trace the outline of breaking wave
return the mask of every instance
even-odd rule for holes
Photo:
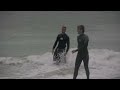
[[[71,51],[75,48],[71,48],[68,53],[66,57],[67,59],[67,63],[65,64],[57,65],[53,64],[53,57],[51,52],[48,52],[42,55],[33,55],[22,57],[0,57],[0,78],[14,78],[19,79],[24,78],[41,79],[68,79],[66,78],[72,79],[72,75],[73,75],[75,61],[76,55],[78,53],[72,54]],[[115,78],[120,76],[120,52],[116,52],[112,50],[104,49],[90,49],[89,52],[90,59],[89,59],[90,77],[90,78],[95,79],[104,79]],[[83,64],[82,62],[79,72],[79,74],[78,78],[86,78]]]

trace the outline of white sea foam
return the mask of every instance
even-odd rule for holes
[[[67,79],[72,79],[74,68],[75,61],[76,55],[78,53],[72,54],[71,51],[75,48],[71,48],[67,55],[67,62],[66,64],[62,64],[57,66],[58,65],[53,64],[53,57],[51,52],[48,52],[42,55],[33,55],[22,57],[0,57],[0,78],[28,78],[47,79]],[[105,49],[90,49],[89,52],[90,59],[89,59],[90,77],[90,78],[95,79],[102,79],[106,78],[106,79],[118,77],[120,76],[120,52],[116,52],[111,50]],[[82,63],[80,68],[79,70],[79,74],[78,78],[86,78],[84,68]]]

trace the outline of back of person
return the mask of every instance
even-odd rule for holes
[[[82,61],[83,61],[85,70],[86,72],[87,79],[89,79],[89,75],[90,75],[88,64],[89,64],[89,59],[88,48],[87,50],[89,40],[88,36],[84,34],[85,30],[85,29],[84,25],[80,25],[78,26],[77,27],[77,31],[79,35],[77,38],[78,46],[78,48],[77,49],[72,51],[72,53],[74,53],[78,51],[76,58],[75,65],[74,73],[73,78],[74,79],[76,79],[78,74],[78,71]]]
[[[88,54],[88,48],[87,50],[89,40],[88,36],[85,34],[81,34],[83,35],[79,35],[77,38],[78,44],[78,53],[82,56],[84,56]]]

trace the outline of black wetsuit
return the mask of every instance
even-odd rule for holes
[[[78,74],[78,72],[81,62],[83,61],[86,72],[87,78],[89,78],[89,68],[88,67],[89,57],[88,48],[87,50],[89,40],[88,36],[84,34],[82,34],[77,37],[78,47],[77,51],[78,51],[75,64],[75,67],[73,79],[77,79],[76,78]]]
[[[56,45],[57,45],[57,47],[54,53],[54,56],[53,56],[54,57],[53,60],[55,61],[58,55],[58,53],[65,52],[67,53],[69,49],[69,46],[70,46],[70,40],[69,40],[69,36],[66,33],[62,33],[58,35],[56,40],[53,46],[53,51],[55,49]],[[67,45],[67,48],[66,48],[66,45]],[[57,45],[58,44],[58,45]]]

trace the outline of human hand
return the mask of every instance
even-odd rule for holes
[[[72,50],[72,54],[76,52],[76,50]]]
[[[67,52],[66,53],[65,51],[64,56],[66,56]]]
[[[53,55],[54,51],[52,48],[52,53]]]

